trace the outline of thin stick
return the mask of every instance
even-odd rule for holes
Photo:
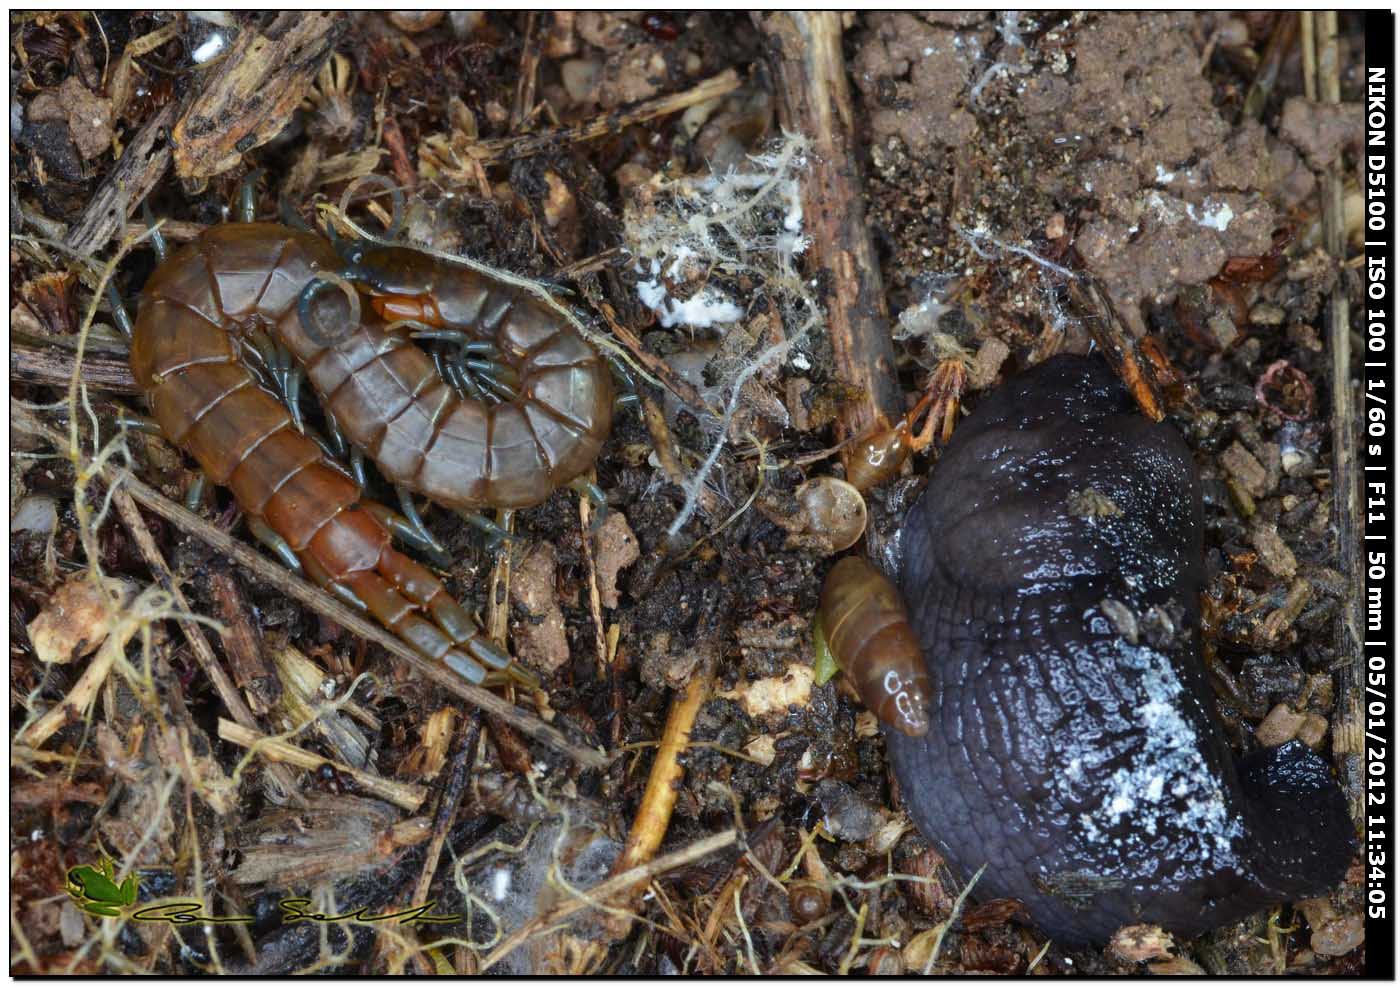
[[[489,584],[487,624],[487,633],[496,644],[502,648],[506,647],[509,625],[510,589],[512,570],[510,542],[504,542],[497,552]],[[513,512],[497,510],[496,523],[509,533],[513,532]]]
[[[588,584],[590,610],[595,630],[595,646],[600,677],[606,676],[608,670],[607,645],[602,613],[594,546],[595,537],[592,531],[592,505],[587,495],[579,493],[579,516],[581,541],[585,562],[589,573]],[[590,482],[596,482],[596,470],[590,470],[587,475]]]
[[[665,836],[677,797],[677,788],[685,773],[680,759],[686,748],[699,711],[709,692],[709,675],[697,673],[684,693],[673,700],[643,796],[623,850],[611,870],[615,874],[638,867],[654,857]],[[624,937],[630,927],[631,921],[618,920],[608,922],[608,931],[615,940]]]
[[[539,61],[541,56],[541,39],[537,24],[538,14],[535,10],[527,15],[527,20],[514,100],[510,118],[510,131],[514,133],[518,132],[525,120],[529,117],[534,105]]]
[[[1276,16],[1276,22],[1248,93],[1242,105],[1241,119],[1259,119],[1275,86],[1285,56],[1291,49],[1298,32],[1299,18],[1291,11],[1280,11]]]
[[[177,102],[171,102],[156,112],[137,134],[91,199],[78,222],[73,226],[64,240],[65,246],[81,257],[90,257],[110,240],[164,175],[171,162],[172,152],[167,135],[181,107]]]
[[[218,723],[218,734],[221,739],[250,750],[270,762],[289,764],[313,771],[324,765],[330,765],[338,772],[349,776],[364,790],[411,812],[417,812],[428,795],[426,789],[418,785],[401,782],[379,776],[302,749],[282,739],[264,734],[221,717]]]
[[[39,719],[17,736],[15,740],[33,748],[41,746],[58,730],[84,715],[138,627],[136,620],[119,620],[83,673],[63,698]]]
[[[946,921],[940,923],[934,945],[922,971],[922,975],[929,975],[940,954],[947,932],[960,917],[965,903],[973,888],[985,871],[987,864],[984,863],[973,875],[959,894]]]
[[[229,713],[242,726],[251,729],[256,727],[257,721],[242,694],[219,661],[202,630],[192,619],[178,619],[178,624],[196,659]],[[158,585],[168,593],[182,614],[192,614],[192,610],[128,492],[120,486],[113,491],[113,503]],[[304,804],[293,775],[284,767],[274,765],[267,770],[274,787],[269,793],[275,801],[292,799],[298,805]]]
[[[605,767],[611,758],[605,752],[576,745],[554,727],[483,688],[469,684],[457,674],[418,654],[397,638],[362,617],[311,584],[291,574],[226,533],[153,490],[128,471],[106,463],[93,471],[109,483],[119,482],[132,499],[221,552],[294,599],[411,664],[419,672],[466,701],[495,714],[528,735],[568,755],[587,768]],[[36,419],[26,407],[11,400],[11,426],[66,448],[68,443],[57,431]]]
[[[424,904],[454,817],[462,799],[475,757],[481,726],[479,714],[473,714],[471,722],[463,727],[454,751],[451,770],[434,816],[433,833],[426,852],[423,867],[410,904],[412,908]]]
[[[558,925],[576,913],[589,907],[603,907],[608,898],[618,893],[648,882],[660,874],[688,865],[737,843],[739,833],[735,828],[698,841],[686,847],[614,876],[583,892],[583,897],[571,897],[545,915],[528,922],[499,945],[483,961],[478,971],[484,972],[535,934]]]
[[[606,114],[575,126],[560,128],[527,136],[498,138],[479,142],[468,147],[465,152],[484,165],[498,161],[511,161],[532,156],[563,145],[593,139],[621,131],[630,126],[683,110],[727,94],[739,88],[741,81],[735,70],[731,68],[682,92],[647,101],[630,108]]]
[[[812,269],[829,273],[832,288],[825,299],[833,354],[839,378],[864,396],[843,405],[837,436],[842,439],[869,432],[882,417],[891,421],[904,413],[903,398],[895,372],[889,314],[878,261],[865,217],[852,103],[841,42],[841,14],[830,12],[775,12],[760,18],[759,25],[770,45],[770,56],[779,82],[780,118],[785,128],[808,136],[812,142],[810,178],[802,183],[803,210],[811,233]]]
[[[76,362],[74,355],[52,346],[39,347],[24,344],[12,338],[10,352],[11,381],[59,387],[66,387],[73,378]],[[89,389],[122,394],[136,394],[140,392],[126,359],[119,357],[99,357],[87,355],[81,364],[81,380]]]

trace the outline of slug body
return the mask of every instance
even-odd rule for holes
[[[1214,701],[1199,654],[1197,594],[1204,581],[1202,511],[1198,477],[1190,452],[1175,429],[1143,418],[1101,360],[1060,356],[1021,374],[984,399],[958,428],[904,525],[901,588],[925,657],[931,690],[930,728],[921,738],[885,729],[892,764],[913,819],[966,879],[986,863],[973,896],[1020,899],[1035,924],[1063,945],[1101,943],[1122,925],[1152,922],[1189,938],[1275,903],[1324,893],[1343,878],[1355,845],[1343,796],[1322,758],[1296,741],[1236,759],[1212,710]]]

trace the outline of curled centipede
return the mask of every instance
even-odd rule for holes
[[[484,680],[485,668],[512,669],[509,658],[486,639],[433,573],[393,547],[389,530],[412,537],[414,531],[388,509],[362,499],[361,486],[303,428],[294,410],[302,374],[313,385],[331,422],[395,484],[459,509],[530,507],[590,468],[610,429],[614,392],[608,365],[575,329],[522,289],[410,249],[364,242],[332,243],[313,233],[274,223],[215,226],[162,262],[146,286],[132,334],[130,363],[160,428],[171,441],[190,452],[208,476],[232,491],[253,532],[320,585],[368,612],[424,655],[443,662],[472,682]],[[414,344],[413,333],[441,333],[493,356],[492,393],[463,394],[444,376],[443,365]],[[319,289],[327,278],[347,286],[348,308],[330,304]],[[297,364],[281,365],[277,353],[285,349]],[[371,299],[366,311],[357,302],[361,291]]]

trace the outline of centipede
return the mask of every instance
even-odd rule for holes
[[[146,284],[132,330],[130,366],[162,433],[194,458],[209,479],[230,489],[252,532],[323,588],[371,615],[417,651],[479,684],[491,670],[520,671],[478,628],[433,572],[393,546],[393,535],[405,533],[401,517],[363,496],[363,484],[308,433],[296,408],[301,378],[310,381],[334,430],[371,458],[389,481],[450,507],[519,509],[533,506],[590,468],[610,430],[614,389],[608,365],[575,328],[522,288],[407,247],[368,241],[337,241],[283,224],[247,222],[212,227],[161,262]],[[414,340],[424,335],[450,338],[493,357],[490,391],[463,392],[462,368],[430,355]],[[325,285],[340,286],[346,303],[330,304]],[[289,353],[295,365],[278,367],[278,352]]]

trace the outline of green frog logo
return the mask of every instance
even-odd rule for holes
[[[104,855],[97,867],[83,865],[72,867],[67,871],[65,889],[81,909],[93,915],[109,917],[120,917],[123,908],[132,906],[137,900],[138,878],[133,872],[118,886],[112,860]]]

